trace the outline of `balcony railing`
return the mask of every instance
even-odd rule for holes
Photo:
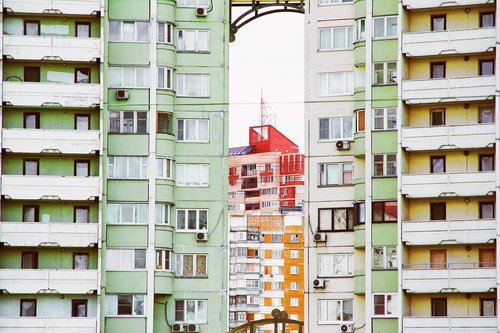
[[[415,9],[436,8],[446,7],[461,6],[468,6],[479,5],[490,4],[494,3],[494,0],[452,0],[454,1],[446,0],[403,0],[403,6],[407,7],[411,10]]]
[[[100,9],[100,0],[3,0],[3,7],[15,13],[32,13],[36,14],[47,13],[55,14],[78,15],[88,15],[95,14],[102,9]]]
[[[484,333],[497,333],[497,321],[496,317],[403,317],[403,332],[408,333],[473,333],[477,332]]]
[[[0,317],[0,332],[5,333],[24,333],[28,332],[33,333],[43,333],[66,332],[89,333],[95,333],[97,329],[97,319],[88,317],[86,318],[77,317],[69,318],[62,318],[42,317],[38,316],[36,317]]]
[[[69,247],[87,247],[98,242],[98,223],[62,223],[58,222],[46,223],[39,222],[35,223],[21,222],[12,223],[4,222],[0,224],[0,242],[10,246],[23,247],[52,246]]]

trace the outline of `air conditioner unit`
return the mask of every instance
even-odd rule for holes
[[[208,239],[208,233],[206,232],[200,232],[196,233],[196,240],[199,242],[206,242]]]
[[[260,277],[264,277],[264,274],[262,273],[259,274]]]
[[[203,7],[200,7],[196,8],[196,16],[201,17],[206,17],[208,14],[207,8]]]
[[[130,94],[128,90],[124,89],[120,89],[116,91],[116,99],[119,100],[128,100],[130,96]]]
[[[272,278],[275,276],[272,274],[270,274],[269,277]]]
[[[326,242],[327,238],[327,237],[326,233],[315,233],[314,236],[314,242],[318,243],[321,242]]]
[[[193,324],[188,324],[187,328],[187,332],[199,332],[200,330],[199,325]]]
[[[340,140],[336,142],[336,146],[337,150],[346,150],[350,149],[350,142],[346,140]]]
[[[342,324],[341,327],[341,332],[348,333],[352,333],[353,331],[353,324]]]
[[[174,323],[172,326],[172,332],[176,332],[174,333],[181,332],[185,332],[185,329],[184,324],[180,323]]]
[[[316,278],[318,279],[313,280],[313,288],[318,289],[324,289],[325,287],[325,280],[321,278]]]

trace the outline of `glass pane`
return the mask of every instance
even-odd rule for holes
[[[342,128],[341,124],[342,120],[341,118],[332,118],[330,119],[331,123],[331,131],[330,138],[336,138],[334,139],[342,138]]]
[[[38,161],[25,161],[24,163],[25,171],[24,175],[38,175]]]
[[[78,69],[80,70],[76,70],[76,82],[74,83],[90,83],[90,70],[88,69]]]
[[[118,309],[117,314],[120,315],[132,315],[132,295],[117,295]]]
[[[319,211],[319,230],[324,231],[332,230],[332,211],[329,209],[322,209],[320,210]]]
[[[197,322],[202,323],[206,323],[207,321],[207,301],[202,301],[204,300],[196,302],[198,303],[198,318]]]
[[[75,269],[87,269],[89,268],[88,264],[88,259],[89,259],[88,255],[84,254],[76,254],[74,258],[74,263]]]
[[[387,221],[396,221],[397,219],[397,202],[385,202],[384,209],[384,220]]]
[[[108,204],[107,207],[107,223],[112,224],[119,223],[120,221],[119,222],[120,205],[116,204]]]
[[[123,22],[123,26],[122,27],[123,31],[123,35],[122,40],[125,41],[134,41],[135,22]]]
[[[188,213],[188,229],[193,230],[197,230],[197,211],[195,210],[189,210]]]
[[[334,230],[346,230],[347,228],[347,210],[345,209],[335,209],[334,212]]]
[[[138,269],[142,269],[146,268],[146,250],[144,249],[136,249],[134,255],[135,253],[134,264],[134,268]]]
[[[142,295],[134,295],[134,315],[144,315],[144,298],[146,298]]]
[[[332,29],[320,29],[320,49],[328,49],[332,48],[332,42],[331,44],[332,36]]]
[[[196,120],[185,120],[186,128],[185,127],[186,133],[186,140],[196,140]]]
[[[482,123],[493,123],[494,119],[494,114],[493,109],[485,108],[481,108],[480,111],[479,122]]]
[[[196,258],[196,275],[199,276],[206,276],[207,274],[207,257],[203,255],[198,255]]]
[[[33,114],[29,114],[31,115],[25,115],[25,124],[24,128],[31,129],[36,129],[37,127],[37,115]]]
[[[374,295],[374,314],[377,315],[385,315],[385,295]]]
[[[209,51],[209,32],[207,31],[198,31],[198,51],[207,52]]]
[[[209,139],[209,121],[207,120],[199,120],[198,123],[198,140],[203,140],[205,141]]]
[[[178,210],[177,213],[177,229],[186,229],[185,216],[186,218],[186,211],[182,210]]]
[[[194,272],[193,270],[194,260],[193,255],[183,255],[183,276],[192,276]]]
[[[342,137],[345,138],[352,138],[353,132],[353,118],[344,118],[343,135]]]
[[[23,222],[38,222],[36,221],[35,220],[35,214],[36,208],[34,207],[24,207],[23,218]]]
[[[338,185],[339,183],[339,165],[337,164],[331,164],[327,165],[327,184],[332,185]]]
[[[200,210],[199,213],[199,229],[202,230],[207,230],[207,213],[209,213],[205,210]]]
[[[192,300],[187,300],[186,302],[185,300],[186,310],[185,309],[186,316],[186,322],[196,322],[196,301]]]
[[[75,211],[75,223],[88,223],[89,221],[89,210],[86,208],[76,208]]]
[[[132,67],[124,67],[122,68],[123,74],[123,82],[121,86],[128,87],[134,87],[135,85],[135,69]]]
[[[148,41],[149,39],[149,22],[136,22],[137,26],[137,41]]]
[[[85,162],[77,162],[75,167],[76,171],[76,172],[75,176],[86,177],[90,176],[89,175],[89,163]]]
[[[21,316],[26,317],[32,317],[36,316],[36,302],[34,301],[28,301],[22,300],[21,303]]]
[[[395,17],[390,17],[388,18],[387,19],[387,35],[388,37],[397,35],[397,18]]]
[[[385,21],[384,18],[377,18],[375,19],[374,20],[374,36],[377,37],[384,37],[385,33],[384,25]]]
[[[76,116],[76,130],[89,130],[90,126],[89,121],[89,116]]]
[[[347,46],[346,43],[346,29],[344,28],[336,28],[338,29],[334,29],[334,48],[344,48]]]
[[[319,139],[322,140],[326,140],[330,138],[329,136],[330,132],[329,127],[330,123],[330,119],[319,119]]]
[[[112,21],[110,21],[109,24],[109,37],[110,41],[118,41],[121,39],[120,32],[120,22]]]
[[[39,27],[40,27],[39,23],[37,22],[27,22],[26,24],[25,22],[26,35],[36,36],[40,35]]]

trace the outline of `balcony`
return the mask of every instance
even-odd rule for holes
[[[6,105],[23,106],[34,106],[32,107],[45,106],[79,107],[86,108],[100,105],[101,88],[99,84],[53,83],[55,82],[21,82],[5,81],[3,84],[3,100]]]
[[[466,77],[438,79],[404,80],[402,83],[402,96],[404,101],[408,104],[420,104],[446,102],[456,102],[479,101],[493,98],[495,94],[495,76],[475,76],[473,77]]]
[[[407,197],[412,198],[456,197],[473,196],[481,196],[490,195],[495,192],[495,172],[466,172],[462,173],[447,173],[425,174],[406,174],[402,175],[402,194]]]
[[[403,53],[410,57],[429,56],[478,53],[493,51],[496,43],[495,28],[477,28],[475,29],[453,30],[444,31],[412,32],[403,34]]]
[[[453,1],[447,0],[403,0],[403,6],[408,8],[409,10],[422,9],[437,8],[441,7],[464,6],[468,6],[479,5],[490,4],[494,3],[494,0],[451,0]]]
[[[93,154],[99,150],[99,131],[86,131],[68,130],[46,129],[3,129],[2,134],[2,147],[8,151],[18,153],[30,153],[55,152],[65,154]]]
[[[427,333],[431,332],[436,333],[475,333],[479,332],[484,333],[497,333],[497,319],[494,317],[403,317],[403,331],[406,333]]]
[[[98,223],[79,224],[73,223],[32,223],[22,222],[12,223],[4,222],[0,224],[0,242],[10,246],[25,247],[33,247],[50,245],[64,247],[87,247],[98,242]]]
[[[230,304],[230,311],[247,312],[258,312],[260,307],[259,304],[252,304],[245,303],[241,304]]]
[[[418,246],[419,245],[459,244],[486,244],[494,241],[496,237],[496,225],[494,219],[485,219],[481,220],[458,220],[436,221],[404,221],[402,228],[403,233],[402,240],[408,245]]]
[[[447,149],[477,149],[489,147],[493,147],[495,140],[495,124],[471,124],[469,125],[457,125],[445,126],[423,127],[407,127],[402,129],[402,147],[409,151],[425,151]]]
[[[409,293],[428,293],[451,292],[461,292],[465,293],[480,292],[488,292],[496,288],[496,267],[480,267],[482,263],[447,263],[442,265],[446,268],[443,269],[431,268],[431,264],[412,265],[403,269],[403,288]],[[493,263],[484,263],[484,265],[496,265]]]
[[[2,175],[2,195],[9,199],[20,200],[39,200],[43,199],[62,200],[93,200],[99,197],[99,189],[100,181],[99,177],[81,177],[47,176]]]
[[[41,292],[56,292],[60,294],[86,294],[97,290],[97,270],[45,269],[0,269],[0,290],[5,290],[11,294],[33,294]]]
[[[15,13],[28,13],[39,14],[43,13],[73,15],[88,15],[95,14],[101,10],[100,5],[100,0],[3,0],[3,7],[7,9],[7,11],[11,11]]]
[[[11,333],[24,333],[28,332],[33,333],[46,333],[63,332],[86,333],[95,333],[97,329],[97,322],[96,318],[56,318],[34,317],[0,317],[0,332]]]

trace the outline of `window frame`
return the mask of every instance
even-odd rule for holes
[[[174,72],[175,74],[175,69],[171,67],[165,66],[158,66],[157,69],[157,89],[168,90],[173,90],[174,88],[175,77]],[[163,85],[161,87],[160,84],[160,77],[161,76],[163,81]]]
[[[40,129],[40,112],[23,112],[23,129]],[[28,116],[35,116],[35,128],[28,128],[26,127],[27,119]]]
[[[88,315],[88,300],[86,299],[72,299],[71,302],[71,317],[74,318],[86,318]],[[78,316],[78,305],[84,305],[85,313],[83,316]]]
[[[398,268],[399,257],[397,249],[397,246],[385,246],[380,245],[382,246],[373,246],[372,249],[372,269],[375,270],[397,270]],[[376,249],[380,249],[382,254],[383,262],[377,265],[375,260],[376,256],[375,253]],[[390,265],[393,259],[392,256],[392,253],[388,252],[393,250],[397,251],[396,252],[396,262],[394,266]]]
[[[354,95],[354,72],[350,71],[339,71],[337,72],[328,72],[318,73],[318,85],[319,97],[327,97],[349,95]],[[339,88],[346,88],[342,91],[337,93],[329,93],[334,80],[333,77],[331,80],[330,76],[334,76],[339,75],[343,81]],[[326,79],[326,86],[327,87],[323,88],[321,83],[324,81],[323,77],[327,78]]]
[[[373,63],[373,81],[372,85],[374,86],[397,85],[398,83],[398,76],[397,61],[391,61],[387,62],[377,62]],[[378,76],[376,75],[379,70],[376,70],[375,67],[377,65],[382,65],[382,78],[383,78],[382,82],[378,82],[377,78]],[[392,71],[389,70],[389,65],[394,65],[396,66],[394,70]],[[393,78],[392,79],[392,74],[390,74],[395,72],[397,77]]]
[[[73,223],[90,223],[90,206],[74,206],[73,209]],[[77,222],[77,210],[79,209],[88,211],[87,212],[87,218],[86,222]]]
[[[164,179],[173,180],[174,178],[174,159],[170,157],[158,157],[157,155],[156,162],[156,179]],[[161,169],[162,171],[160,175],[159,173],[159,165],[160,161],[162,165]]]
[[[331,278],[346,277],[350,277],[354,276],[354,257],[353,253],[317,253],[317,264],[318,270],[317,274],[318,278]],[[344,261],[342,262],[346,263],[345,267],[346,274],[335,274],[337,264],[338,264],[336,257],[343,257]],[[322,269],[322,262],[322,258],[326,258],[323,260],[327,260],[332,262],[332,268],[333,270],[332,274],[325,274],[328,272],[322,272],[327,269]]]
[[[172,268],[172,259],[174,256],[174,252],[170,249],[158,249],[159,248],[155,249],[155,251],[156,256],[155,263],[155,270],[158,271],[165,271],[169,272],[173,271]],[[167,255],[168,253],[168,257],[167,259]],[[167,268],[167,264],[168,262],[168,266]]]
[[[353,207],[337,207],[333,208],[318,208],[318,232],[347,232],[354,231],[354,211]],[[346,229],[335,229],[335,210],[345,210],[347,220],[346,221]],[[321,229],[321,211],[331,211],[331,229]]]
[[[431,202],[429,203],[430,213],[430,220],[433,221],[446,221],[447,219],[447,206],[446,202]],[[437,216],[435,216],[434,209],[437,208],[442,209],[442,214],[444,215],[444,219],[437,218]]]
[[[91,69],[88,67],[85,68],[81,67],[76,67],[74,70],[74,83],[77,84],[90,84],[92,83],[91,78]],[[79,82],[78,79],[78,72],[81,72],[85,74],[88,74],[88,82]]]
[[[112,308],[106,306],[105,313],[105,317],[146,317],[147,313],[146,311],[147,309],[146,303],[147,301],[147,294],[131,294],[119,293],[117,294],[106,294],[106,303],[113,304]],[[131,313],[129,314],[119,313],[119,296],[127,297],[131,296]],[[137,302],[141,302],[140,300],[137,300],[137,297],[142,297],[142,305],[142,309],[136,309]],[[143,313],[140,314],[135,314],[139,311]],[[109,313],[111,309],[114,313]]]
[[[198,208],[179,208],[177,209],[176,210],[176,222],[175,229],[176,227],[176,232],[191,232],[189,233],[207,232],[208,230],[209,218],[208,209]],[[179,211],[184,211],[184,224],[185,226],[189,226],[189,211],[196,211],[196,229],[183,228],[179,228]],[[208,228],[204,229],[200,228],[200,212],[205,212],[207,217],[207,219],[206,223]]]
[[[397,122],[397,112],[398,108],[396,107],[387,107],[383,108],[374,108],[373,111],[373,131],[397,130],[398,127]],[[381,128],[377,128],[376,125],[376,119],[378,119],[381,118],[383,122],[383,127]],[[391,119],[394,119],[394,123],[393,127],[388,126]],[[382,111],[382,115],[377,115],[377,111]],[[395,113],[390,115],[389,113],[393,113],[391,112]]]
[[[398,317],[398,310],[399,310],[397,306],[392,306],[396,313],[389,313],[388,302],[388,298],[391,297],[391,302],[398,302],[398,294],[396,293],[376,293],[372,294],[372,305],[373,317],[379,318],[384,317]],[[383,296],[384,298],[384,304],[383,302],[384,309],[383,314],[376,314],[376,310],[375,298],[378,296]]]
[[[346,50],[350,50],[354,48],[354,26],[336,26],[334,27],[326,27],[318,28],[318,52],[342,51]],[[335,30],[344,30],[345,35],[342,47],[335,47]],[[327,31],[325,30],[330,30],[330,46],[332,47],[328,47],[322,48],[321,40],[322,41],[321,35],[322,31]],[[353,40],[349,40],[349,36],[351,36]],[[350,34],[349,32],[350,29]]]
[[[478,171],[483,172],[494,172],[495,170],[495,155],[493,154],[479,154],[478,157]],[[491,158],[492,160],[492,169],[490,170],[485,169],[483,165],[483,161],[481,160],[484,158]]]
[[[127,88],[149,89],[150,68],[146,66],[108,66],[108,78],[109,84],[108,88],[118,89]],[[125,84],[125,73],[124,69],[130,69],[134,69],[134,83],[130,85]],[[113,80],[111,79],[113,71],[120,70],[120,84],[116,85],[111,83]],[[145,75],[144,85],[138,84],[139,80],[138,71],[139,69],[145,71],[146,77]]]
[[[430,16],[431,20],[431,32],[435,32],[446,31],[447,29],[447,15],[445,14],[435,14],[437,15],[432,15]],[[444,19],[444,28],[441,30],[436,30],[434,19],[440,19],[440,18]]]
[[[174,272],[176,278],[197,278],[208,279],[209,274],[208,269],[209,271],[208,254],[206,253],[175,253],[175,259],[174,266],[175,264]],[[184,259],[185,256],[192,256],[193,260],[192,261],[192,269],[193,275],[183,275],[183,271],[182,273],[178,271],[178,266],[179,262],[182,266],[181,268],[183,269],[185,264]],[[205,257],[205,274],[198,274],[197,269],[198,257]]]
[[[372,223],[397,223],[398,217],[397,205],[397,201],[375,201],[373,202],[372,203]],[[395,219],[391,220],[387,220],[386,217],[387,203],[394,203],[391,205],[396,207],[396,215]],[[376,206],[381,206],[382,208],[381,214],[382,220],[376,220],[375,217],[376,210]],[[395,202],[396,204],[395,206],[394,204]]]
[[[332,163],[328,162],[326,163],[318,163],[318,183],[317,187],[320,188],[328,187],[349,186],[353,186],[353,175],[354,167],[352,162],[344,162]],[[338,183],[334,184],[327,183],[328,179],[328,165],[338,165]],[[349,172],[349,170],[344,170],[344,166],[350,165],[351,169],[351,182],[347,183],[344,183],[344,174]],[[323,183],[322,178],[326,181]],[[322,167],[324,171],[321,171]]]
[[[21,269],[29,269],[33,270],[34,269],[38,269],[38,251],[22,251],[21,254]],[[24,256],[30,254],[32,255],[32,258],[31,267],[25,267],[24,264]]]
[[[23,82],[36,83],[42,82],[41,81],[41,70],[40,66],[24,66],[23,69]],[[27,77],[32,75],[35,74],[37,75],[37,79],[35,80],[31,80],[31,77],[29,81],[28,82]],[[29,71],[34,71],[31,73],[29,73]]]
[[[397,177],[398,172],[397,167],[397,154],[387,153],[383,153],[385,154],[373,154],[373,178],[384,178]],[[376,165],[381,163],[376,161],[376,157],[379,157],[377,156],[382,156],[382,174],[376,174],[377,170]],[[388,163],[394,163],[394,173],[389,173],[389,168],[390,164]],[[395,160],[393,161],[389,161],[389,157],[391,157],[394,156]]]
[[[208,300],[204,299],[175,299],[174,304],[174,322],[180,322],[190,324],[206,324],[208,321]],[[187,307],[186,302],[194,300],[195,304],[194,316],[195,320],[193,321],[187,319]],[[199,314],[199,302],[205,302],[205,310],[206,312],[204,316],[205,320],[200,322],[198,312]],[[178,308],[178,304],[182,302],[182,309]],[[178,317],[179,311],[182,311],[182,316]]]
[[[429,117],[430,115],[429,122],[430,126],[446,126],[446,108],[433,108],[429,109]],[[434,124],[434,119],[433,115],[435,115],[436,114],[441,114],[441,116],[440,116],[442,124]]]
[[[26,176],[39,176],[40,174],[40,161],[39,159],[35,159],[29,158],[27,159],[23,159],[23,175]],[[37,168],[36,175],[27,175],[26,172],[26,162],[31,162],[36,163]]]
[[[397,15],[389,15],[385,16],[377,16],[373,17],[373,38],[374,40],[387,39],[395,39],[398,37],[397,34],[398,27],[397,25]],[[375,36],[375,21],[381,19],[385,20],[384,21],[384,32],[383,36]],[[388,21],[388,20],[393,18],[394,18],[396,19],[396,34],[394,35],[388,35],[389,28]]]
[[[27,205],[23,205],[22,208],[22,222],[27,223],[36,223],[40,222],[39,207],[38,205],[34,205],[31,204]],[[25,217],[26,211],[27,210],[30,209],[34,209],[34,221],[25,221]]]
[[[73,252],[72,257],[72,269],[75,270],[89,270],[90,264],[90,256],[89,252]],[[76,268],[76,260],[77,256],[82,256],[87,258],[87,263],[86,268]]]
[[[23,22],[23,35],[26,36],[41,36],[41,22],[40,20],[24,19]],[[27,32],[27,25],[29,24],[37,24],[38,28],[38,34],[36,35],[28,35]]]
[[[485,201],[487,202],[480,201],[478,204],[479,212],[478,217],[479,215],[479,219],[495,219],[496,215],[495,202],[493,201]],[[487,217],[483,217],[483,206],[487,206],[485,205],[491,205],[492,207],[493,217],[491,218]]]
[[[481,124],[494,124],[495,122],[495,108],[494,106],[492,107],[479,107],[478,110],[478,123]],[[481,121],[483,116],[483,115],[487,114],[482,112],[485,111],[486,111],[489,110],[491,114],[491,122],[487,122]]]
[[[91,26],[91,22],[89,21],[76,21],[75,24],[75,37],[80,38],[91,38],[92,33]],[[88,28],[88,36],[78,36],[78,27],[80,26],[87,26]]]
[[[352,299],[318,299],[317,302],[318,315],[317,322],[318,325],[333,324],[339,324],[352,323],[353,320],[345,320],[348,318],[344,318],[344,312],[346,312],[344,309],[344,302],[351,302],[351,306],[352,312],[350,315],[354,320],[354,300]],[[335,317],[339,314],[342,316],[341,320],[327,320],[330,318],[322,318],[322,313],[330,314],[334,313],[328,310],[328,302],[336,302],[341,305],[338,307],[339,311],[335,313]],[[326,305],[327,306],[327,310],[323,312],[322,308]],[[322,303],[326,303],[325,305],[321,305]]]
[[[141,20],[109,20],[108,23],[108,42],[129,43],[150,43],[151,26],[149,21]],[[132,40],[124,40],[124,23],[134,23],[134,36]],[[147,35],[148,36],[147,40],[138,40],[138,23],[146,23],[148,28]],[[120,38],[116,40],[111,37],[111,23],[120,23],[119,30]]]
[[[446,172],[446,155],[437,155],[435,156],[431,156],[429,157],[430,165],[430,173],[433,174],[445,174]],[[436,160],[443,160],[443,171],[441,172],[435,171],[434,168],[434,163],[432,163]]]
[[[90,177],[90,175],[91,169],[90,171],[91,164],[90,160],[74,160],[74,172],[73,176],[78,177]],[[84,176],[78,176],[77,173],[78,168],[78,164],[85,164],[87,167],[87,174]]]
[[[127,179],[144,180],[148,179],[148,158],[144,156],[118,156],[114,155],[112,156],[108,156],[108,161],[107,165],[108,177],[110,179]],[[116,176],[118,166],[116,162],[116,158],[122,159],[126,159],[126,174],[125,178]],[[138,159],[139,173],[138,177],[131,177],[131,159],[136,158]],[[110,168],[112,168],[112,172],[110,172]]]
[[[354,0],[326,0],[326,2],[322,2],[322,0],[319,0],[318,2],[318,6],[333,6],[340,5],[353,4],[354,2]]]
[[[480,312],[479,316],[482,317],[486,317],[484,314],[484,306],[483,302],[487,301],[489,302],[493,302],[494,306],[494,316],[497,316],[497,302],[495,298],[481,297],[480,300]]]
[[[438,297],[436,298],[432,297],[431,300],[431,317],[447,317],[448,315],[447,297]],[[444,314],[438,315],[435,314],[435,311],[437,311],[435,302],[439,302],[437,301],[442,302],[444,301]]]
[[[123,134],[127,135],[140,134],[149,134],[149,112],[145,111],[109,111],[108,118],[108,134]],[[129,132],[125,131],[125,114],[129,114],[132,113],[133,115],[132,119],[133,123],[132,125],[133,131]],[[146,116],[145,122],[146,126],[145,131],[139,131],[139,121],[143,121],[143,118],[139,118],[139,114],[145,114]],[[112,127],[111,123],[117,121],[119,122],[119,130],[115,131]],[[117,118],[113,117],[117,115],[119,116]]]
[[[338,117],[318,118],[319,123],[318,132],[318,142],[329,142],[341,140],[347,140],[351,141],[354,140],[354,117],[350,116],[343,117]],[[340,120],[340,130],[341,136],[337,138],[332,136],[332,130],[334,126],[333,122],[338,119]],[[328,138],[321,138],[321,123],[323,119],[323,121],[328,120]],[[351,131],[350,136],[344,137],[345,132],[346,128],[346,123],[347,119],[351,121]]]
[[[166,44],[173,45],[174,43],[174,33],[175,27],[174,23],[167,21],[160,21],[160,19],[157,23],[157,31],[163,30],[164,41],[160,41],[160,33],[157,34],[157,38],[156,42],[159,44]],[[163,25],[163,29],[159,26]]]
[[[495,12],[480,12],[479,19],[479,27],[482,28],[494,28],[496,25],[496,17]],[[493,19],[493,25],[491,26],[485,26],[483,23],[483,17],[487,15],[492,15]]]
[[[208,0],[196,0],[196,4],[194,5],[188,5],[188,0],[179,0],[177,3],[177,7],[180,8],[195,8],[199,7],[208,8],[209,6],[209,2]],[[206,1],[206,4],[200,2],[204,2]],[[186,3],[183,3],[184,2]]]
[[[176,138],[178,142],[189,143],[210,143],[210,119],[198,118],[177,118],[177,129]],[[188,122],[194,121],[195,131],[195,139],[187,139],[188,133]],[[207,123],[207,139],[200,138],[200,123],[205,122]],[[182,122],[182,128],[180,127]]]
[[[108,251],[113,253],[114,251],[117,255],[118,261],[116,262],[111,262],[109,254],[106,264],[106,271],[119,271],[123,272],[130,271],[143,271],[147,270],[147,250],[144,248],[108,248]],[[143,251],[144,257],[139,254]],[[126,261],[125,259],[129,259],[131,261]],[[142,266],[142,260],[145,263]]]
[[[177,53],[200,53],[209,54],[211,49],[211,33],[210,29],[178,29],[176,34],[177,38]],[[194,45],[195,45],[194,49],[186,49],[186,33],[194,33]],[[200,32],[203,32],[207,34],[207,42],[206,40],[207,49],[205,50],[199,48],[200,42]]]
[[[478,61],[479,69],[479,76],[494,76],[495,74],[495,60],[493,59],[481,59]],[[491,63],[492,65],[492,73],[490,74],[484,74],[483,71],[483,64],[485,64],[486,63]]]
[[[446,62],[444,61],[441,61],[437,62],[430,62],[430,78],[431,80],[436,79],[445,79],[447,78],[446,73]],[[434,66],[443,66],[443,77],[434,77]]]
[[[138,225],[136,224],[143,225],[148,224],[148,220],[149,216],[148,212],[147,203],[135,202],[108,202],[106,208],[106,224],[113,225]],[[117,207],[118,213],[118,222],[111,221],[109,220],[111,215],[109,211],[110,207]],[[126,212],[126,210],[131,210],[132,217],[132,221],[123,222],[124,213],[123,215],[124,208]],[[145,221],[140,221],[137,219],[138,215],[138,206],[144,206],[139,211],[146,211]],[[130,205],[132,207],[126,207]]]
[[[211,86],[211,75],[202,73],[176,73],[176,96],[186,98],[210,98]],[[189,94],[186,90],[186,79],[188,76],[195,77],[199,77],[200,81],[201,91],[194,94]],[[179,81],[183,81],[182,85],[183,89],[181,92],[180,85]]]
[[[91,124],[91,115],[87,113],[75,113],[74,116],[74,129],[77,130],[90,130]],[[86,118],[87,120],[87,129],[79,129],[77,128],[78,124],[78,118]]]
[[[210,187],[210,163],[177,163],[176,166],[175,175],[176,187],[197,188],[206,188]],[[185,177],[185,173],[185,169],[187,165],[197,165],[199,169],[199,179],[197,183],[185,182],[181,183],[179,179],[181,174]],[[204,168],[206,168],[207,178],[206,184],[202,179],[203,173],[205,173]],[[179,170],[183,168],[184,170]]]
[[[37,300],[35,299],[20,299],[20,309],[19,316],[22,317],[37,317]],[[33,304],[34,308],[34,315],[32,316],[23,315],[23,303],[28,303],[28,302]]]

